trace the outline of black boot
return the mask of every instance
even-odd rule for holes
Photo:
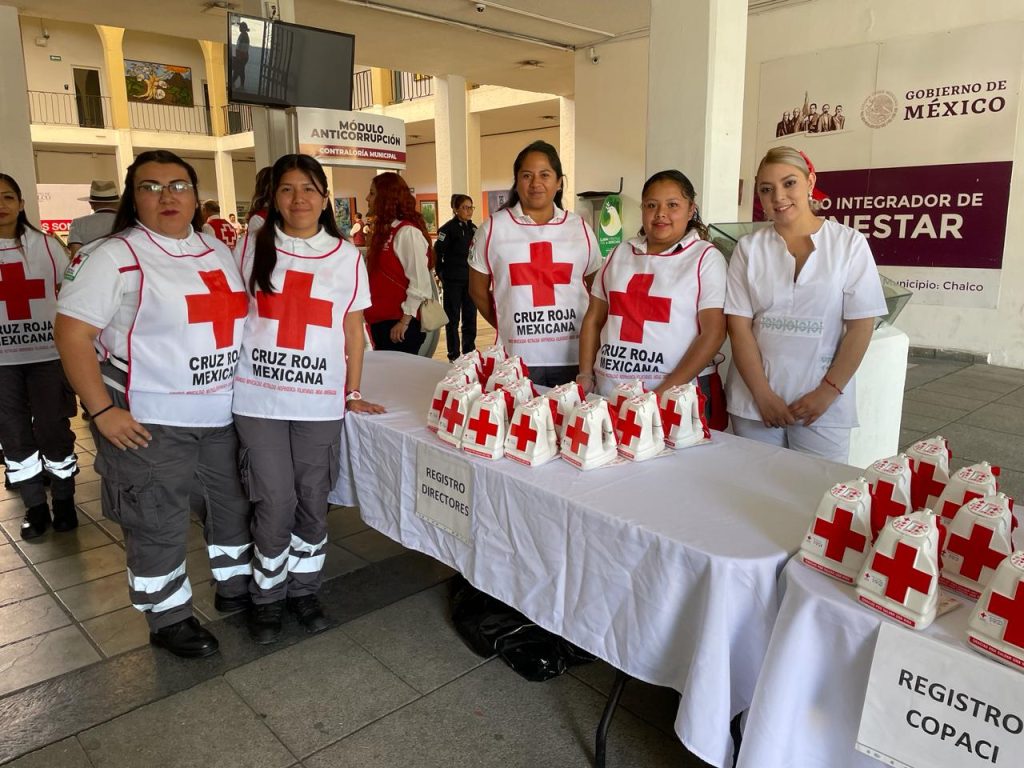
[[[23,540],[31,540],[40,537],[46,532],[50,525],[50,512],[48,504],[44,503],[32,507],[27,510],[21,527],[20,534]]]
[[[70,531],[78,527],[79,523],[75,506],[74,497],[66,499],[55,499],[52,501],[53,511],[53,529],[58,532],[65,532]]]
[[[219,647],[218,641],[214,635],[200,625],[197,619],[193,617],[184,620],[150,633],[150,643],[155,646],[163,648],[180,657],[189,658],[205,657],[216,653]]]
[[[282,632],[282,620],[284,601],[277,601],[266,604],[254,604],[250,613],[249,622],[249,628],[252,639],[258,644],[267,645],[278,641]]]
[[[319,633],[331,627],[331,623],[324,613],[317,597],[313,594],[287,599],[287,606],[290,612],[295,614],[301,625],[311,634]]]

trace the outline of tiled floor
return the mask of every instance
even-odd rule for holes
[[[21,500],[0,491],[0,756],[12,766],[309,766],[565,766],[590,764],[594,731],[614,672],[602,663],[575,668],[570,674],[544,684],[527,684],[497,660],[481,660],[465,648],[447,619],[446,581],[453,572],[428,558],[409,552],[365,526],[354,509],[332,509],[324,600],[339,627],[310,639],[290,625],[280,645],[262,649],[249,642],[242,615],[225,617],[216,613],[200,526],[192,525],[188,565],[197,611],[221,639],[220,655],[188,663],[149,648],[144,619],[128,605],[122,537],[119,528],[100,517],[92,441],[83,422],[75,421],[82,472],[76,494],[82,526],[69,534],[48,533],[40,542],[20,541]],[[1001,487],[1016,498],[1024,492],[1024,371],[914,357],[908,372],[900,446],[939,432],[951,440],[957,467],[985,459],[1002,466]],[[613,725],[609,743],[609,765],[699,766],[672,735],[674,693],[632,681]],[[443,338],[436,357],[444,358]]]

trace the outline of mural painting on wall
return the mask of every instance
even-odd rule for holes
[[[128,101],[155,103],[172,106],[187,107],[194,106],[192,75],[190,67],[177,66],[126,59],[124,63]]]
[[[913,303],[965,307],[996,307],[1000,286],[1020,85],[1019,52],[1024,44],[1024,24],[1008,23],[865,44],[776,59],[762,64],[757,136],[757,157],[776,146],[789,145],[806,152],[817,168],[816,189],[822,193],[821,214],[861,231],[867,238],[881,272],[914,292]],[[754,219],[765,218],[755,195]]]

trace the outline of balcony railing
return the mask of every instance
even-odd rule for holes
[[[392,73],[394,98],[395,103],[433,95],[433,76],[407,72],[396,71]]]
[[[28,91],[30,118],[32,123],[40,124],[76,126],[90,128],[106,128],[111,126],[109,97],[91,96],[80,94],[52,92]]]
[[[202,104],[197,104],[192,107],[173,106],[143,102],[129,101],[130,126],[135,129],[196,134],[212,135],[212,127],[209,106]]]
[[[355,110],[363,109],[373,104],[372,83],[370,70],[365,70],[354,74],[353,79],[352,104],[352,109]]]
[[[232,135],[252,131],[253,127],[252,111],[251,106],[244,104],[230,104],[225,107],[225,123],[228,134]]]

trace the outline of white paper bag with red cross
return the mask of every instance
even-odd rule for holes
[[[445,375],[446,378],[454,378],[458,379],[464,383],[479,383],[479,370],[477,366],[469,362],[460,362],[460,360],[456,360],[448,370]]]
[[[480,358],[479,366],[480,374],[480,383],[485,384],[494,371],[497,364],[507,359],[508,355],[503,345],[498,344],[488,347],[480,352]]]
[[[911,468],[911,501],[913,510],[925,508],[936,510],[938,500],[949,480],[949,462],[952,456],[947,440],[941,436],[936,436],[916,442],[906,452]]]
[[[452,391],[465,384],[465,380],[455,377],[445,377],[436,385],[435,390],[428,409],[427,418],[427,429],[436,433],[438,430],[438,424],[440,415]]]
[[[487,382],[486,391],[492,391],[513,385],[524,378],[523,371],[526,366],[514,362],[520,359],[516,357],[497,363]]]
[[[504,448],[507,457],[522,464],[533,467],[545,464],[558,455],[557,441],[550,409],[545,397],[536,397],[528,402],[517,405],[510,421]]]
[[[949,523],[943,551],[940,584],[946,588],[964,595],[972,600],[977,600],[1000,564],[1012,551],[1012,499],[1001,492],[973,499],[961,507]]]
[[[620,407],[616,433],[618,441],[618,454],[631,461],[644,461],[659,455],[665,448],[664,434],[657,396],[654,392],[647,392],[627,399]]]
[[[511,395],[516,405],[526,404],[540,395],[530,379],[526,378],[522,378],[514,382],[503,387],[502,389]]]
[[[477,383],[463,384],[451,391],[439,418],[437,435],[442,441],[455,448],[459,448],[473,401],[481,396],[481,386]]]
[[[911,471],[909,459],[904,453],[899,455],[878,460],[865,471],[865,477],[870,486],[871,500],[872,541],[875,540],[889,518],[899,517],[914,511],[911,502]]]
[[[512,398],[504,391],[484,393],[473,401],[462,437],[461,446],[465,452],[491,460],[496,460],[504,457],[504,443],[506,438],[508,422],[507,413],[507,405]]]
[[[968,643],[974,649],[1020,671],[1024,671],[1024,550],[1018,550],[1003,560],[976,605],[968,625]]]
[[[660,404],[662,423],[665,434],[665,444],[671,448],[680,449],[710,441],[711,434],[704,415],[704,397],[698,386],[692,382],[671,387],[662,393]]]
[[[577,468],[585,471],[608,465],[621,459],[617,458],[617,442],[614,432],[609,402],[602,398],[593,398],[576,405],[566,418],[566,424],[561,446],[561,457]]]
[[[806,565],[848,584],[854,584],[862,569],[871,543],[871,500],[869,484],[863,476],[851,482],[836,484],[826,492],[818,506],[816,514],[802,542],[799,560]]]
[[[972,499],[994,494],[998,491],[998,476],[1001,469],[985,461],[962,468],[953,474],[939,498],[935,511],[947,520],[952,519],[960,508]]]
[[[940,532],[936,516],[926,509],[906,515],[889,519],[880,532],[877,541],[865,560],[856,588],[859,602],[913,629],[925,629],[933,622],[937,611],[939,591],[939,572]]]
[[[566,420],[574,408],[579,404],[584,401],[585,397],[582,386],[574,382],[558,385],[547,392],[545,396],[549,402],[559,444],[563,438]]]

